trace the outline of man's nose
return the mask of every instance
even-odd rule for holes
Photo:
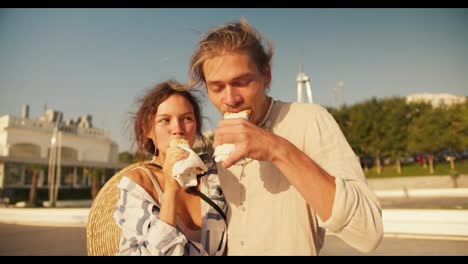
[[[226,105],[234,108],[240,105],[242,100],[242,99],[238,91],[238,89],[234,88],[231,86],[227,86],[224,90],[223,98],[222,99],[222,103]]]

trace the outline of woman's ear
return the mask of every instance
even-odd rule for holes
[[[147,134],[146,137],[149,139],[153,139],[154,132],[152,128]]]
[[[154,123],[149,127],[150,129],[149,128],[148,133],[146,135],[147,138],[153,140],[155,139],[155,130]]]

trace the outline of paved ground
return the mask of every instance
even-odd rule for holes
[[[422,237],[416,239],[415,237],[384,237],[384,238],[378,248],[373,252],[369,254],[364,254],[352,248],[335,236],[326,236],[326,243],[320,255],[325,256],[468,256],[468,241],[447,240],[435,239],[432,236],[425,239]]]
[[[461,175],[457,178],[455,183],[453,178],[448,175],[442,176],[429,175],[431,176],[403,177],[377,178],[368,178],[367,181],[371,189],[376,190],[405,189],[431,189],[448,188],[452,188],[456,186],[459,188],[468,188],[468,175]]]
[[[56,256],[86,256],[86,230],[82,227],[48,227],[28,226],[9,224],[0,224],[0,256]]]
[[[29,226],[6,224],[0,224],[0,256],[86,256],[86,232],[84,227],[49,227]],[[327,235],[325,245],[320,255],[325,256],[365,256],[369,255],[376,256],[414,256],[421,255],[434,256],[438,255],[445,256],[468,256],[468,240],[448,240],[434,239],[434,237],[429,237],[425,239],[418,239],[406,237],[385,237],[378,248],[372,254],[363,254],[352,248],[335,236]]]
[[[468,256],[468,210],[468,195],[464,193],[458,197],[440,192],[437,197],[429,197],[425,195],[412,195],[404,197],[394,197],[393,193],[387,193],[379,199],[383,209],[383,218],[386,235],[379,247],[372,254],[362,254],[347,245],[336,236],[328,235],[325,246],[320,254],[325,256],[358,255],[387,255],[391,256],[440,255]],[[86,256],[86,235],[85,226],[88,212],[88,208],[58,208],[52,209],[42,208],[28,209],[0,208],[0,241],[0,256],[11,255],[16,256],[37,255],[68,256]],[[35,225],[40,224],[48,226],[30,226],[11,224],[25,221]],[[413,208],[424,208],[433,210],[414,210]],[[466,209],[464,210],[436,210],[438,209]],[[410,189],[408,194],[413,194]]]
[[[383,209],[391,209],[395,208],[402,209],[400,208],[415,209],[468,209],[468,198],[464,197],[448,197],[441,199],[437,197],[429,198],[414,198],[380,198],[379,201]]]

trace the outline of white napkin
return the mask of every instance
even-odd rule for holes
[[[232,144],[223,144],[216,147],[213,155],[216,162],[225,161],[234,150],[236,145]],[[238,113],[225,113],[224,115],[224,119],[228,119],[241,118],[248,120],[250,112],[251,111],[245,111],[245,110]],[[245,158],[240,160],[234,165],[243,165],[247,163],[253,159],[250,158]]]
[[[216,147],[214,153],[214,158],[216,162],[225,161],[234,150],[235,149],[235,145],[233,144],[223,144]],[[240,160],[234,165],[243,165],[251,161],[253,159],[251,158],[245,158]]]
[[[227,159],[231,152],[234,151],[235,147],[235,145],[233,144],[223,144],[216,147],[213,155],[214,155],[216,163],[217,162],[223,161],[226,159]]]
[[[176,146],[190,153],[188,157],[175,163],[172,170],[172,175],[182,187],[186,188],[188,187],[197,186],[196,168],[199,168],[205,172],[209,170],[201,159],[188,145],[184,144],[179,144]]]

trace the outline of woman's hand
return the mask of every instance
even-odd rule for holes
[[[164,191],[167,192],[177,192],[182,189],[183,189],[180,185],[175,179],[172,175],[172,172],[174,164],[178,161],[188,157],[188,152],[176,146],[171,146],[167,148],[166,152],[166,156],[164,161],[162,165],[163,169],[163,172],[165,176],[165,184]]]

